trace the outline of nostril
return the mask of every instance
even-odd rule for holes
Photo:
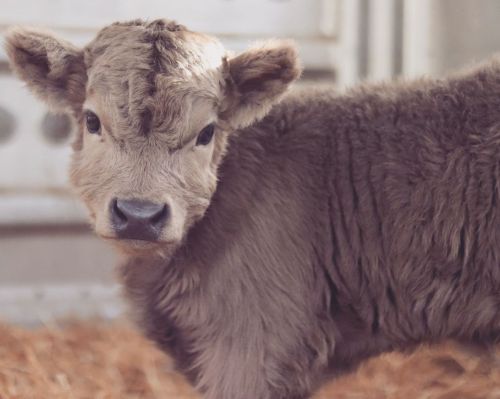
[[[118,200],[116,198],[112,200],[111,207],[112,214],[114,222],[126,223],[128,220],[127,215],[120,209],[120,205]]]
[[[150,222],[151,224],[156,226],[164,223],[165,221],[168,217],[169,210],[167,205],[165,203],[162,208],[154,215],[151,217]]]

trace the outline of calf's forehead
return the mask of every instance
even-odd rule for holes
[[[114,24],[103,29],[91,43],[85,48],[85,61],[90,75],[97,75],[104,74],[117,80],[129,79],[137,71],[147,75],[149,81],[153,82],[155,74],[161,74],[171,76],[179,79],[194,76],[201,76],[221,65],[225,52],[223,47],[217,39],[203,34],[189,31],[183,27],[173,31],[163,28],[166,23],[157,24],[150,27],[153,23],[146,25]]]
[[[123,123],[139,134],[145,135],[154,130],[175,130],[175,126],[169,125],[182,122],[192,103],[217,103],[220,93],[220,68],[224,54],[224,49],[216,39],[188,31],[183,28],[167,30],[163,22],[152,27],[148,25],[113,25],[102,30],[86,48],[85,57],[88,70],[88,100],[95,101],[97,97],[100,106],[105,106],[108,111],[113,113],[113,121]]]

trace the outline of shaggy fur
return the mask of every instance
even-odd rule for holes
[[[172,225],[160,243],[117,242],[129,255],[122,269],[124,283],[144,332],[175,358],[178,368],[210,399],[305,399],[327,377],[357,365],[361,359],[394,348],[405,348],[420,342],[454,338],[466,341],[492,342],[500,337],[500,213],[498,206],[500,175],[500,63],[496,59],[471,71],[447,79],[359,88],[342,95],[309,90],[287,95],[278,105],[277,100],[298,74],[295,53],[289,44],[272,44],[231,58],[219,52],[212,63],[207,47],[220,48],[210,39],[166,22],[147,24],[136,22],[105,28],[86,51],[87,96],[97,96],[94,104],[106,128],[97,140],[82,129],[72,168],[73,182],[88,207],[99,235],[110,234],[105,210],[110,198],[118,195],[166,201],[172,205]],[[31,86],[50,84],[43,80],[31,81],[28,67],[17,62],[26,33],[14,32],[8,39],[8,51],[16,71]],[[185,145],[208,120],[217,118],[216,142],[202,152]],[[214,103],[212,110],[203,101],[208,98]],[[161,41],[151,38],[160,33]]]

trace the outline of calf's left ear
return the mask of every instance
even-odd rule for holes
[[[265,116],[274,104],[278,102],[291,83],[299,77],[301,72],[296,49],[293,43],[289,41],[269,41],[260,46],[250,49],[235,57],[225,60],[224,68],[225,88],[225,98],[221,108],[221,119],[228,123],[234,128],[244,127]]]
[[[78,110],[85,98],[86,70],[82,51],[69,43],[55,37],[49,33],[30,29],[12,28],[6,34],[5,47],[12,68],[18,77],[27,83],[28,88],[52,108],[58,110]]]

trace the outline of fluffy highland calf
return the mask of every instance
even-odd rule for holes
[[[326,378],[356,365],[362,359],[382,351],[445,338],[486,342],[500,337],[500,63],[495,61],[449,79],[359,88],[344,94],[308,90],[282,96],[300,72],[294,47],[288,42],[270,42],[236,56],[228,55],[216,39],[191,31],[171,21],[117,23],[103,29],[83,50],[43,32],[16,29],[7,34],[6,47],[13,69],[32,91],[53,107],[70,111],[80,124],[71,167],[71,181],[88,208],[96,233],[117,245],[128,257],[121,269],[126,290],[136,310],[139,326],[176,360],[177,366],[208,399],[304,399]]]

